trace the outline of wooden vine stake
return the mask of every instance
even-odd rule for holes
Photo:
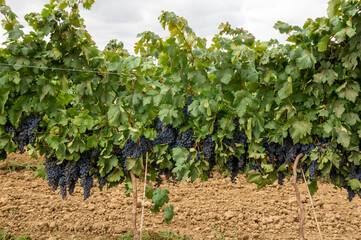
[[[310,200],[314,215],[314,216],[317,226],[319,232],[320,240],[323,240],[322,232],[321,231],[317,217],[315,209],[312,198],[309,187],[308,186],[307,182],[303,169],[301,168],[302,173],[304,181],[306,185],[306,189],[307,188]]]
[[[132,211],[132,227],[134,236],[133,239],[135,240],[139,240],[139,236],[136,224],[137,218],[137,187],[136,178],[133,172],[131,171],[130,173],[132,181],[133,190],[132,191],[133,204]]]
[[[142,206],[141,219],[140,232],[139,230],[140,234],[140,238],[142,239],[143,222],[144,218],[144,214],[145,198],[146,189],[147,177],[147,168],[148,156],[148,152],[146,152],[146,160],[145,171],[144,184],[143,195]]]
[[[305,210],[301,202],[299,188],[298,190],[297,183],[297,169],[298,163],[300,158],[303,157],[303,153],[299,153],[301,154],[298,154],[295,160],[293,167],[293,179],[292,183],[294,187],[296,195],[296,200],[298,205],[300,209],[300,227],[299,232],[300,236],[300,240],[304,240],[304,230],[305,214]]]

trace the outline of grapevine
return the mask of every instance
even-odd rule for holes
[[[333,0],[329,2],[328,17],[307,20],[302,28],[278,21],[274,27],[288,36],[288,44],[281,44],[275,40],[261,42],[245,30],[231,27],[228,23],[219,25],[220,32],[208,44],[192,30],[187,21],[174,13],[164,11],[159,18],[161,26],[169,32],[169,37],[163,38],[150,31],[140,33],[134,49],[137,55],[130,55],[121,42],[112,39],[104,50],[99,50],[89,34],[79,13],[79,4],[88,9],[92,6],[88,1],[81,2],[60,0],[51,0],[41,13],[31,13],[24,17],[33,32],[25,33],[14,12],[2,1],[0,10],[5,17],[3,26],[7,32],[7,39],[0,51],[0,157],[4,160],[9,152],[27,152],[34,158],[39,153],[46,156],[46,169],[48,184],[55,192],[59,187],[62,199],[72,194],[77,183],[83,188],[84,199],[89,198],[96,178],[100,187],[110,187],[126,182],[131,190],[136,178],[142,176],[145,166],[145,155],[149,153],[149,184],[147,196],[153,201],[152,211],[159,212],[168,201],[167,191],[160,188],[163,175],[174,182],[210,178],[215,170],[229,175],[232,182],[236,182],[239,173],[247,174],[249,181],[262,187],[278,181],[280,185],[293,174],[291,170],[295,163],[304,171],[312,194],[317,190],[317,180],[330,179],[336,186],[348,190],[348,200],[361,195],[361,128],[360,71],[359,61],[361,49],[361,1]],[[173,216],[173,207],[164,207],[167,223]],[[298,168],[297,177],[302,175]]]

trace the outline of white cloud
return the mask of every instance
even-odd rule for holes
[[[147,0],[120,0],[116,1],[108,0],[97,0],[90,11],[82,10],[81,12],[86,24],[88,30],[101,49],[105,46],[108,41],[115,38],[124,42],[127,49],[131,51],[137,39],[136,37],[138,33],[148,30],[153,31],[160,35],[164,36],[165,34],[159,23],[158,18],[162,10],[172,11],[188,20],[189,24],[200,37],[205,37],[210,40],[212,36],[218,32],[218,27],[220,23],[228,21],[233,27],[242,27],[255,35],[257,39],[266,40],[273,38],[284,40],[286,36],[281,36],[277,31],[273,29],[273,25],[279,20],[287,22],[293,25],[302,25],[309,18],[321,17],[326,15],[327,0],[251,0],[162,0],[153,1]],[[22,23],[25,24],[23,18],[25,14],[34,11],[39,12],[48,1],[44,0],[7,0],[7,2],[19,16]],[[29,27],[24,30],[29,32]],[[1,29],[0,34],[5,32]]]
[[[307,19],[326,16],[327,0],[305,0],[301,1],[285,0],[273,0],[271,1],[257,0],[246,1],[243,9],[243,13],[247,21],[242,27],[249,30],[259,39],[264,40],[268,40],[271,38],[275,38],[281,40],[285,40],[286,36],[280,34],[277,30],[273,29],[274,24],[278,21],[283,21],[293,25],[297,25],[302,26]]]

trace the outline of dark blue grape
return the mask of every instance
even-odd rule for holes
[[[180,134],[176,140],[176,147],[185,148],[189,150],[193,146],[194,142],[194,135],[193,130],[189,130],[185,132],[181,134]]]
[[[10,133],[15,133],[16,130],[14,126],[8,121],[4,126],[5,128],[5,132]]]
[[[123,148],[122,151],[121,155],[125,158],[138,158],[152,148],[153,143],[142,135],[137,142],[135,142],[130,138],[128,139]]]
[[[82,179],[81,184],[82,188],[83,186],[84,192],[83,190],[84,199],[85,201],[88,197],[89,199],[90,193],[91,188],[92,190],[93,184],[93,178],[89,175],[84,178],[86,179]]]
[[[285,177],[285,174],[282,172],[278,172],[278,183],[279,185],[283,185]]]
[[[75,186],[79,179],[81,179],[81,185],[84,190],[84,199],[87,199],[90,195],[90,190],[93,185],[93,177],[89,175],[93,168],[90,156],[91,154],[89,151],[89,154],[83,153],[80,157],[78,161],[71,161],[65,160],[60,164],[57,163],[57,158],[53,157],[46,156],[46,170],[48,183],[54,191],[60,186],[60,192],[63,199],[67,196],[68,191],[70,195],[74,192]]]
[[[189,105],[193,102],[193,95],[190,95],[188,98],[186,103],[182,110],[185,116],[188,117],[190,116],[190,112],[188,110]]]
[[[236,183],[236,181],[235,179],[239,173],[241,164],[240,163],[240,159],[236,158],[238,157],[233,157],[233,158],[227,161],[226,164],[226,165],[228,169],[231,173],[231,181],[232,183]]]
[[[177,132],[172,126],[168,125],[164,125],[160,128],[162,129],[153,142],[153,146],[155,146],[159,144],[168,144],[168,145],[170,149],[174,147],[175,147],[175,145],[177,137]]]
[[[311,161],[311,163],[309,167],[309,170],[310,180],[313,181],[315,180],[315,176],[317,172],[318,164],[319,163],[315,160],[316,161]]]
[[[113,145],[113,151],[112,152],[114,155],[119,157],[122,156],[122,150],[119,145]]]
[[[18,129],[16,129],[14,139],[18,144],[18,149],[20,153],[24,153],[25,151],[25,147],[29,144],[34,145],[34,144],[36,140],[36,136],[35,131],[39,132],[41,130],[39,126],[41,120],[41,116],[31,115],[23,122],[20,125]],[[11,130],[13,129],[9,129],[9,131]]]

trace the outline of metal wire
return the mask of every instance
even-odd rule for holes
[[[105,74],[112,75],[129,76],[133,76],[142,77],[142,75],[132,74],[121,73],[109,72],[104,72],[93,70],[72,69],[55,67],[48,67],[38,66],[28,65],[14,64],[0,63],[0,66],[17,67],[21,67],[39,69],[52,70],[57,71],[55,70],[62,71],[76,72],[91,73]],[[152,76],[155,77],[161,78],[163,77],[157,76]]]

